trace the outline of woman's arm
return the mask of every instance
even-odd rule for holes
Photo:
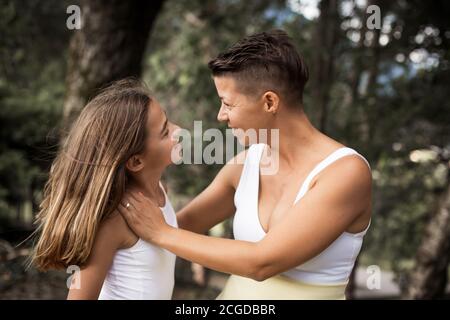
[[[225,220],[233,215],[235,211],[234,200],[235,189],[238,184],[246,154],[246,151],[243,151],[227,163],[219,172],[211,184],[201,193],[177,213],[177,219],[179,228],[202,234],[206,233],[210,229],[217,224]]]
[[[318,179],[314,187],[294,206],[287,212],[285,217],[276,225],[271,227],[265,238],[258,242],[249,242],[209,237],[174,228],[166,224],[159,209],[143,196],[127,196],[124,202],[133,202],[130,210],[120,205],[120,211],[130,226],[139,236],[160,246],[183,258],[200,264],[211,269],[248,277],[260,281],[290,269],[307,261],[324,250],[348,228],[353,221],[366,211],[370,204],[371,186],[371,177],[366,164],[361,160],[355,158],[336,162],[326,175]]]
[[[105,221],[100,227],[98,232],[89,258],[85,266],[82,267],[80,272],[75,273],[72,279],[72,286],[69,291],[67,298],[69,300],[93,300],[98,299],[104,280],[111,265],[116,251],[124,245],[124,232],[125,222],[119,214]],[[76,288],[74,284],[80,285]]]

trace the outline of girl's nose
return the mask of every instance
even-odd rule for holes
[[[181,136],[184,129],[173,123],[172,140],[175,141],[179,142]]]
[[[179,126],[175,124],[173,125],[174,127],[174,132],[181,130],[183,129]]]

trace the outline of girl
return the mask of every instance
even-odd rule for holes
[[[80,285],[69,290],[68,299],[171,299],[174,282],[175,255],[140,239],[132,232],[116,209],[127,188],[140,192],[148,197],[161,209],[166,223],[176,228],[177,224],[175,213],[165,192],[161,186],[160,179],[166,167],[171,164],[172,149],[179,146],[171,137],[178,127],[170,122],[158,103],[138,81],[128,79],[116,82],[104,90],[88,103],[73,126],[52,166],[37,220],[38,239],[32,255],[32,261],[39,270],[60,269],[73,265],[81,268],[73,280]]]

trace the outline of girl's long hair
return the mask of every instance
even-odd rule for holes
[[[43,200],[36,218],[37,228],[35,234],[37,238],[31,256],[31,263],[40,270],[62,269],[74,264],[81,267],[85,264],[91,252],[96,234],[101,222],[116,209],[124,193],[129,177],[126,172],[125,163],[133,155],[143,152],[145,148],[147,117],[152,98],[142,83],[135,79],[119,80],[103,90],[87,104],[72,126],[59,151],[52,165],[44,191]]]

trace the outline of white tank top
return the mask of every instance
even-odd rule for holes
[[[125,249],[120,249],[116,253],[112,264],[105,279],[98,300],[167,300],[171,299],[174,285],[174,273],[176,256],[172,253],[162,248],[146,242],[139,238],[138,240],[132,247]],[[165,203],[164,207],[160,207],[167,223],[174,227],[178,227],[175,212],[165,192]]]
[[[300,265],[283,273],[286,276],[305,283],[316,284],[341,284],[347,282],[361,248],[363,239],[371,222],[364,231],[357,233],[351,233],[345,232],[323,251],[315,257]],[[249,148],[234,199],[236,210],[233,223],[233,232],[236,240],[256,242],[264,238],[266,233],[260,224],[258,210],[260,163],[261,156],[266,146],[265,144],[254,144]],[[313,178],[321,171],[336,160],[348,155],[359,155],[369,165],[366,159],[352,149],[345,147],[337,150],[315,166],[303,183],[296,197],[294,204],[305,195]]]

